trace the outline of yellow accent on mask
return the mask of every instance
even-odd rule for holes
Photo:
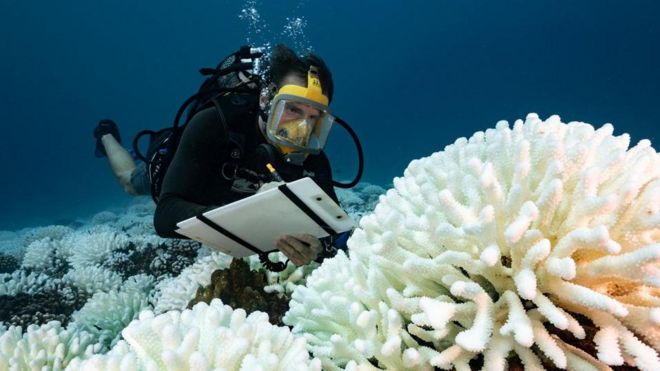
[[[302,97],[326,106],[328,105],[329,101],[328,97],[323,94],[321,85],[316,68],[312,67],[308,70],[307,83],[307,87],[303,87],[298,85],[285,85],[280,88],[277,95],[284,94],[292,95]]]
[[[280,124],[277,129],[276,136],[283,140],[299,146],[306,146],[308,142],[311,129],[309,124],[306,119],[299,119],[295,120],[291,120]],[[288,153],[293,152],[293,148],[284,146],[279,146],[283,153]]]

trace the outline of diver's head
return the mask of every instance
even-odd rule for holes
[[[289,162],[300,163],[311,153],[319,153],[323,148],[334,119],[330,112],[328,105],[331,99],[333,91],[333,85],[331,73],[323,61],[316,56],[309,54],[303,57],[298,57],[290,48],[280,45],[274,51],[266,77],[269,86],[262,95],[260,102],[263,114],[259,117],[259,125],[268,142],[276,147],[285,157]]]
[[[283,86],[292,81],[292,76],[296,76],[300,79],[295,84],[303,86],[307,86],[307,77],[308,71],[311,66],[315,66],[317,70],[319,79],[322,86],[322,92],[332,102],[334,85],[331,72],[323,60],[315,54],[309,53],[300,57],[291,49],[281,44],[276,46],[267,62],[265,77],[264,78],[270,89],[267,93],[272,100],[275,93]]]

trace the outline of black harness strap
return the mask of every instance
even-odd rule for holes
[[[257,248],[246,241],[235,235],[229,231],[225,229],[206,217],[202,214],[196,216],[202,222],[216,231],[224,235],[232,240],[257,254],[261,254],[264,252]]]
[[[283,185],[278,186],[278,190],[281,192],[291,201],[303,212],[315,222],[319,226],[327,233],[331,235],[335,235],[339,233],[331,227],[320,217],[303,202],[286,184],[281,184]]]

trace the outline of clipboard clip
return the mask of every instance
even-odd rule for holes
[[[259,255],[259,259],[262,265],[267,269],[273,272],[277,273],[283,271],[289,263],[289,259],[283,262],[275,262],[271,261],[268,255],[268,253],[260,253]]]

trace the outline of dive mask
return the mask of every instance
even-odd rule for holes
[[[269,114],[266,124],[266,136],[270,143],[277,147],[289,162],[297,162],[304,159],[309,154],[317,154],[323,149],[335,118],[330,112],[328,105],[329,100],[322,92],[320,81],[316,69],[312,65],[308,72],[308,82],[307,87],[295,85],[286,85],[281,88],[272,100]],[[297,157],[297,161],[291,160]]]

